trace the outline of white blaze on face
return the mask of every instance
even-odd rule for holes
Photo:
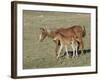
[[[42,38],[42,34],[40,34],[39,38],[39,42]]]

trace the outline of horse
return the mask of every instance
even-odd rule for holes
[[[54,42],[55,44],[56,42],[56,50],[55,48],[56,55],[57,57],[57,52],[60,45],[60,41],[58,40],[53,40],[56,35],[56,30],[50,30],[46,28],[48,27],[43,27],[45,28],[40,28],[40,34],[39,41],[42,42],[46,37],[50,37]]]
[[[55,41],[58,40],[60,41],[60,45],[59,49],[57,53],[57,59],[59,59],[60,55],[62,49],[65,48],[66,54],[68,58],[69,56],[68,52],[68,48],[71,44],[71,46],[73,50],[73,57],[78,56],[78,50],[77,52],[78,48],[78,45],[79,47],[78,43],[73,35],[72,36],[70,35],[71,36],[67,35],[66,37],[58,32],[53,40]]]
[[[84,25],[82,29],[82,27],[78,25],[74,25],[74,26],[67,28],[60,28],[53,31],[50,30],[45,27],[46,28],[40,28],[41,32],[39,40],[42,41],[47,37],[51,37],[56,44],[56,53],[57,59],[59,56],[57,55],[59,55],[62,48],[61,45],[61,43],[63,43],[63,40],[61,40],[61,38],[64,39],[64,41],[66,41],[71,43],[73,43],[71,44],[75,46],[75,43],[77,48],[77,45],[79,45],[79,47],[81,50],[83,54],[84,43],[83,45],[83,39],[81,39],[85,36],[86,32]],[[58,51],[58,50],[59,46],[60,48],[61,49]],[[67,41],[67,40],[69,37],[70,39]],[[73,46],[72,45],[73,50],[74,50]],[[58,54],[57,51],[60,52]],[[67,51],[66,51],[67,53],[69,52]],[[58,36],[59,34],[59,38]]]

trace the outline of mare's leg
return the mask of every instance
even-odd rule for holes
[[[82,38],[78,38],[77,41],[79,46],[77,47],[81,50],[81,54],[85,53],[83,52],[84,46]]]
[[[81,54],[85,53],[83,51],[84,45],[83,44],[83,40],[81,38],[80,42],[80,46],[81,52]]]

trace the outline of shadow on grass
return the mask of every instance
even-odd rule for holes
[[[84,52],[82,53],[86,54],[91,52],[91,50],[90,49],[86,49],[82,51]],[[69,55],[72,56],[73,55],[73,51],[68,51]],[[80,55],[81,54],[81,50],[78,50],[78,55]],[[61,56],[62,57],[66,56],[66,52]]]

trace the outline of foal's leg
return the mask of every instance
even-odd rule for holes
[[[56,56],[57,58],[58,55],[58,50],[60,46],[61,45],[56,44],[56,50],[55,48]]]
[[[67,45],[65,45],[66,53],[67,57],[69,57]]]
[[[76,54],[74,55],[78,56],[78,42],[76,42],[75,46],[75,50],[76,52],[75,51]]]
[[[60,46],[57,56],[57,60],[60,56],[60,54],[63,47],[63,45],[60,45]]]
[[[58,51],[58,50],[60,46],[60,41],[58,39],[56,42],[56,48],[55,50],[56,54],[57,57],[58,53],[57,55]]]
[[[75,57],[75,42],[73,40],[71,45],[73,50],[73,57]]]

